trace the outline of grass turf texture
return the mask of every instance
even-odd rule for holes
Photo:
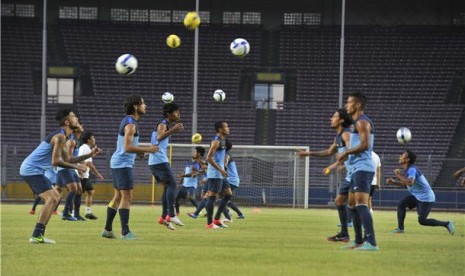
[[[390,231],[396,228],[396,212],[375,210],[374,217],[377,240],[381,250],[377,252],[360,252],[339,249],[346,244],[327,242],[326,237],[337,233],[337,210],[317,209],[304,210],[278,208],[274,209],[262,208],[260,213],[253,212],[251,208],[244,208],[245,220],[234,220],[228,229],[213,230],[205,229],[206,219],[201,217],[195,220],[184,214],[193,207],[181,207],[181,219],[187,225],[172,232],[156,222],[160,214],[160,206],[135,206],[131,208],[130,228],[141,240],[129,241],[104,239],[100,235],[104,225],[106,206],[94,206],[93,211],[100,218],[95,221],[76,222],[62,221],[59,216],[53,215],[49,223],[45,236],[56,240],[57,244],[29,244],[28,240],[32,232],[37,215],[28,215],[30,205],[1,204],[1,275],[194,275],[348,275],[465,275],[464,256],[465,252],[464,223],[465,214],[461,213],[448,213],[432,212],[430,217],[442,220],[455,220],[457,232],[452,237],[444,227],[427,227],[418,225],[416,212],[408,212],[406,222],[406,234],[391,234]],[[116,216],[113,231],[120,237],[120,221]],[[353,229],[349,229],[352,238]]]

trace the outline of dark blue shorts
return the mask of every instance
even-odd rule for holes
[[[185,198],[188,194],[190,197],[194,197],[196,188],[194,187],[188,187],[182,186],[178,192],[178,197]]]
[[[46,177],[43,175],[33,175],[31,176],[20,176],[24,179],[23,180],[27,182],[33,192],[38,195],[51,189],[52,189],[52,184],[50,180]]]
[[[63,169],[59,171],[58,171],[56,179],[56,185],[61,186],[59,187],[64,187],[68,184],[71,183],[75,183],[80,184],[80,179],[78,175],[74,169]]]
[[[358,172],[353,173],[351,179],[350,186],[351,184],[351,191],[352,193],[361,192],[369,194],[370,193],[371,185],[374,176],[374,172],[360,171],[356,171]]]
[[[208,191],[216,192],[217,193],[221,191],[223,187],[223,179],[219,178],[209,178],[206,184],[208,185]]]
[[[201,192],[205,193],[208,192],[208,181],[205,183],[204,183],[201,189]]]
[[[343,195],[348,195],[348,194],[350,190],[350,186],[351,182],[344,179],[340,184],[338,194]]]
[[[162,164],[150,165],[149,167],[151,171],[157,182],[166,183],[164,184],[172,185],[176,186],[176,180],[169,164],[170,163],[160,163]]]
[[[118,190],[131,190],[134,188],[133,177],[133,168],[118,168],[116,169],[112,169],[113,185],[114,188]]]
[[[84,178],[82,179],[81,180],[82,190],[86,192],[86,191],[90,191],[94,190],[93,184],[90,178]]]

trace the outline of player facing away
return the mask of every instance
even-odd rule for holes
[[[175,204],[176,214],[178,217],[180,205],[180,199],[188,199],[195,207],[197,210],[198,205],[195,199],[195,192],[197,188],[199,180],[199,175],[201,176],[205,169],[202,161],[201,160],[205,153],[205,149],[200,146],[196,146],[192,154],[192,158],[191,161],[187,162],[185,168],[184,173],[176,176],[182,178],[182,185],[177,194],[175,200]]]
[[[81,171],[85,171],[85,166],[79,164],[75,164],[85,159],[97,155],[102,151],[98,148],[94,148],[90,154],[75,158],[69,155],[66,149],[66,141],[73,131],[79,125],[77,116],[71,111],[66,109],[57,111],[56,118],[60,126],[60,128],[48,134],[45,138],[33,152],[25,158],[20,167],[20,175],[28,184],[33,192],[41,197],[45,202],[40,213],[36,224],[29,242],[34,244],[49,243],[55,244],[55,241],[44,237],[45,230],[54,209],[60,199],[60,195],[52,186],[50,181],[45,175],[45,171],[55,166],[77,169]]]
[[[228,175],[224,180],[225,184],[230,186],[232,194],[240,185],[240,180],[237,168],[236,163],[230,152],[233,146],[232,142],[228,139],[225,140],[226,152],[226,157],[225,162]],[[237,219],[245,219],[245,217],[239,208],[231,200],[227,203],[227,207],[229,207],[237,213]],[[228,208],[225,208],[223,212],[225,219],[223,222],[231,222],[232,220],[229,214]]]
[[[81,174],[81,178],[82,192],[86,192],[85,206],[86,204],[86,213],[85,218],[94,220],[98,218],[93,214],[91,209],[93,197],[95,190],[92,182],[90,178],[90,172],[97,176],[98,180],[103,180],[104,178],[92,162],[92,158],[87,158],[89,159],[84,160],[83,164],[87,165],[87,170]],[[82,134],[81,138],[82,144],[79,148],[78,156],[86,154],[90,152],[92,148],[96,146],[96,142],[95,137],[93,133],[87,131]]]
[[[375,167],[375,172],[371,185],[369,197],[368,206],[369,209],[371,214],[373,214],[372,203],[372,201],[373,195],[375,191],[380,189],[381,185],[381,161],[379,156],[373,151],[372,150],[372,155],[371,153],[373,163]]]
[[[57,189],[60,194],[64,186],[68,189],[68,193],[65,200],[64,208],[62,212],[62,219],[70,221],[85,220],[85,219],[79,216],[75,216],[71,215],[73,208],[73,204],[75,200],[76,195],[81,192],[81,188],[80,179],[78,174],[75,169],[63,168],[59,166],[57,168]],[[77,139],[76,135],[82,133],[83,129],[82,125],[78,122],[78,126],[74,129],[72,134],[66,142],[66,149],[71,156],[77,157],[77,152],[76,148],[78,137]]]
[[[347,112],[344,108],[340,108],[334,113],[330,119],[330,126],[336,131],[336,135],[332,143],[328,149],[319,151],[299,151],[297,154],[301,157],[309,156],[322,157],[329,157],[335,154],[340,154],[346,151],[350,143],[350,126],[352,125],[352,121]],[[341,227],[341,231],[335,235],[327,238],[328,241],[339,242],[337,241],[348,242],[350,238],[348,231],[348,207],[347,209],[348,196],[350,188],[351,171],[347,160],[344,163],[346,171],[346,177],[340,184],[338,193],[336,197],[335,202],[338,212]],[[323,174],[327,174],[340,163],[336,163],[332,166],[329,166],[323,170]]]
[[[342,249],[352,249],[370,251],[375,251],[379,250],[376,241],[372,217],[368,208],[368,203],[371,184],[375,171],[371,156],[372,149],[374,145],[375,132],[374,125],[371,119],[364,114],[366,99],[365,95],[359,92],[350,94],[345,105],[348,114],[353,119],[353,125],[350,137],[350,144],[349,148],[338,156],[338,162],[342,162],[348,158],[348,164],[351,171],[351,190],[349,193],[349,206],[352,213],[353,225],[356,240]],[[362,233],[362,225],[365,230],[365,242]]]
[[[151,153],[149,156],[148,164],[153,175],[158,183],[162,184],[164,188],[162,196],[162,213],[159,221],[171,230],[176,230],[172,223],[181,226],[185,224],[175,215],[175,205],[176,180],[171,168],[167,153],[170,136],[175,133],[184,129],[181,119],[178,105],[174,103],[166,103],[163,107],[163,120],[157,124],[151,136],[151,144],[159,146],[159,151],[155,153]]]
[[[391,233],[405,233],[404,222],[406,215],[406,208],[412,209],[417,207],[418,219],[419,225],[430,226],[444,226],[452,236],[455,230],[454,223],[451,221],[440,221],[435,219],[427,218],[435,201],[435,195],[429,183],[425,177],[421,172],[414,164],[416,160],[416,154],[409,150],[406,150],[399,158],[399,163],[402,167],[404,171],[403,174],[400,169],[393,170],[397,179],[389,178],[385,179],[387,184],[393,184],[402,187],[407,187],[409,194],[399,201],[397,208],[398,227]]]
[[[227,227],[221,223],[220,218],[223,211],[230,199],[232,194],[231,190],[228,184],[223,185],[223,181],[227,174],[225,170],[225,151],[226,153],[225,138],[229,135],[230,131],[227,122],[221,121],[217,121],[215,125],[216,134],[211,143],[206,159],[208,163],[207,174],[208,179],[207,182],[208,187],[206,207],[207,215],[207,228],[212,228]],[[220,191],[223,191],[223,196],[218,205],[218,209],[213,220],[214,205],[217,196]]]
[[[101,235],[106,238],[115,238],[112,227],[113,221],[117,213],[119,213],[121,224],[121,239],[126,240],[133,240],[137,239],[136,235],[130,231],[129,227],[130,209],[130,203],[132,198],[134,186],[133,179],[133,167],[135,160],[137,154],[153,153],[158,151],[158,147],[154,145],[143,147],[138,146],[139,138],[138,119],[146,113],[146,105],[143,98],[138,95],[129,95],[124,102],[124,108],[126,115],[121,121],[119,126],[116,149],[111,158],[110,165],[112,172],[114,192],[114,196],[109,204],[107,208],[106,223]]]

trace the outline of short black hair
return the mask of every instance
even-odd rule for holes
[[[342,127],[344,128],[348,128],[353,123],[351,118],[348,114],[345,108],[340,108],[336,110],[339,114],[340,119],[343,119]]]
[[[232,142],[228,139],[225,139],[225,143],[226,151],[227,151],[231,150],[233,145],[232,146]]]
[[[89,131],[85,131],[81,136],[81,140],[83,143],[87,143],[94,134],[93,133]]]
[[[134,105],[138,105],[142,104],[142,97],[139,95],[130,94],[126,99],[124,103],[124,108],[127,115],[132,115],[136,112],[135,111]]]
[[[204,148],[200,146],[196,146],[195,149],[201,156],[202,157],[204,156],[205,152],[205,148]]]
[[[57,122],[58,122],[60,126],[64,126],[64,124],[67,118],[72,111],[68,109],[61,109],[57,111],[56,116],[55,118]]]
[[[177,104],[173,103],[167,103],[163,105],[163,115],[166,119],[167,116],[175,111],[179,110],[179,106]]]
[[[407,153],[409,160],[409,164],[411,165],[415,163],[417,157],[415,153],[412,151],[408,149],[406,149],[405,152]]]
[[[217,121],[215,124],[215,131],[218,132],[219,132],[219,129],[223,127],[223,124],[227,123],[224,121]]]
[[[362,110],[364,110],[366,105],[367,99],[365,95],[363,93],[359,92],[354,92],[349,95],[349,97],[351,97],[355,98],[356,101],[361,104],[361,106]]]

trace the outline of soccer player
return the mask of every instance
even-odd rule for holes
[[[372,161],[371,154],[374,143],[374,138],[375,132],[374,125],[370,118],[364,114],[366,103],[366,98],[364,94],[358,92],[350,94],[345,105],[347,112],[353,121],[353,127],[350,136],[350,144],[349,148],[338,156],[338,162],[342,162],[348,159],[348,164],[351,171],[351,189],[349,193],[349,206],[352,213],[353,226],[355,234],[355,241],[342,249],[351,249],[369,251],[375,251],[379,250],[376,241],[372,217],[368,208],[368,203],[371,184],[375,171],[375,167]],[[365,230],[365,242],[362,233],[362,225]]]
[[[62,187],[66,187],[68,189],[68,193],[65,200],[64,208],[62,214],[62,220],[75,221],[79,220],[81,221],[86,220],[79,215],[80,214],[71,215],[73,208],[73,204],[75,200],[76,195],[80,194],[82,190],[78,173],[73,169],[63,168],[59,166],[57,168],[57,172],[56,189],[60,194],[62,190]],[[83,131],[83,128],[78,119],[78,126],[74,129],[72,134],[66,142],[66,149],[69,155],[76,157],[77,155],[77,141]],[[80,196],[76,201],[80,200]]]
[[[381,185],[381,163],[380,158],[373,150],[371,155],[373,163],[375,167],[375,172],[371,185],[369,197],[368,206],[369,209],[371,214],[373,214],[372,203],[373,193],[374,195],[375,190],[379,190]]]
[[[225,138],[229,135],[230,131],[228,124],[224,121],[217,121],[215,125],[216,134],[211,143],[206,159],[208,163],[207,174],[208,179],[207,183],[208,187],[206,207],[207,215],[207,223],[206,228],[213,228],[228,227],[220,221],[221,214],[229,201],[231,197],[232,193],[231,189],[227,183],[223,183],[224,178],[228,176],[225,170],[225,153],[226,149],[225,142]],[[214,205],[217,196],[220,191],[223,191],[223,196],[218,205],[218,209],[213,220]]]
[[[86,206],[86,213],[85,218],[94,220],[98,218],[93,214],[91,209],[93,197],[95,190],[91,181],[90,176],[90,172],[96,175],[99,180],[103,180],[104,178],[94,165],[91,158],[84,160],[84,163],[87,167],[87,171],[81,174],[81,179],[82,191],[86,193],[86,198],[85,202]],[[83,144],[79,147],[79,151],[78,156],[86,154],[90,152],[92,148],[96,146],[96,142],[94,134],[91,132],[84,132],[81,137],[81,140]]]
[[[409,150],[406,150],[399,158],[399,163],[404,170],[403,174],[400,169],[393,170],[397,179],[389,178],[385,179],[387,184],[393,184],[402,187],[407,187],[407,189],[410,194],[405,197],[398,203],[397,210],[398,228],[392,231],[392,233],[405,233],[404,222],[406,215],[406,208],[412,209],[417,207],[418,219],[419,225],[432,226],[444,226],[452,236],[455,230],[454,223],[451,221],[440,221],[435,219],[427,218],[435,201],[435,195],[429,183],[425,177],[421,172],[414,164],[416,160],[416,154]]]
[[[465,173],[465,167],[464,167],[460,169],[455,172],[454,171],[453,178],[459,179],[458,178]],[[461,185],[464,186],[465,186],[465,178],[463,178],[461,182]]]
[[[319,151],[299,151],[298,154],[301,157],[309,156],[322,157],[329,157],[337,153],[340,154],[346,151],[350,143],[350,128],[352,121],[347,112],[344,108],[340,108],[334,113],[330,119],[330,125],[337,133],[332,143],[328,149]],[[339,190],[335,200],[335,202],[338,212],[341,227],[341,231],[334,236],[327,237],[327,241],[339,242],[337,241],[348,242],[350,238],[348,231],[348,212],[347,208],[348,196],[350,187],[351,171],[349,167],[348,161],[344,162],[347,172],[346,177],[339,186]],[[340,163],[336,163],[323,169],[323,173],[327,174]]]
[[[134,186],[133,179],[133,167],[135,160],[137,154],[153,153],[158,151],[158,146],[154,145],[143,147],[138,146],[139,136],[138,119],[146,113],[146,105],[143,98],[138,95],[129,95],[124,102],[124,108],[126,115],[120,122],[117,139],[117,147],[111,158],[110,164],[112,171],[114,191],[114,197],[108,205],[107,210],[106,223],[101,235],[103,238],[116,238],[112,230],[113,221],[117,213],[119,213],[121,224],[121,239],[126,240],[133,240],[137,239],[136,235],[129,230],[130,204],[132,198]]]
[[[224,181],[230,186],[232,194],[240,185],[240,180],[235,160],[231,156],[230,151],[232,148],[232,142],[228,139],[225,140],[226,150],[226,158],[225,162],[228,175]],[[245,217],[239,208],[230,200],[226,205],[235,211],[237,215],[237,219],[244,219]],[[223,212],[226,219],[222,222],[230,222],[232,221],[227,207]]]
[[[180,200],[181,198],[185,199],[187,198],[197,209],[198,205],[195,199],[195,192],[197,188],[199,180],[199,175],[203,174],[204,171],[203,166],[201,159],[205,154],[205,150],[202,146],[197,146],[192,154],[192,157],[191,161],[187,162],[184,173],[177,176],[183,178],[183,183],[181,188],[178,192],[175,201],[176,216],[179,216]]]
[[[60,199],[59,193],[53,188],[49,179],[44,176],[45,172],[53,166],[76,169],[84,172],[85,166],[79,164],[75,164],[85,159],[98,154],[102,151],[98,148],[94,148],[90,154],[75,158],[70,156],[66,148],[66,140],[79,125],[77,116],[71,111],[66,109],[62,109],[57,112],[56,119],[59,122],[60,128],[48,134],[38,147],[22,162],[20,169],[20,175],[28,184],[33,192],[41,197],[45,202],[40,213],[35,227],[29,242],[35,244],[50,243],[54,245],[55,241],[44,237],[45,229],[55,207],[58,203]]]
[[[180,219],[175,215],[175,202],[176,180],[169,163],[167,152],[170,136],[175,133],[184,129],[182,122],[180,122],[180,113],[178,105],[174,103],[166,103],[163,107],[163,115],[164,119],[156,125],[151,137],[151,144],[159,146],[159,151],[155,153],[151,153],[149,156],[148,164],[153,175],[158,183],[162,184],[164,188],[162,196],[162,214],[158,222],[165,225],[169,230],[175,230],[175,227],[171,224],[173,223],[180,226],[184,225]]]

